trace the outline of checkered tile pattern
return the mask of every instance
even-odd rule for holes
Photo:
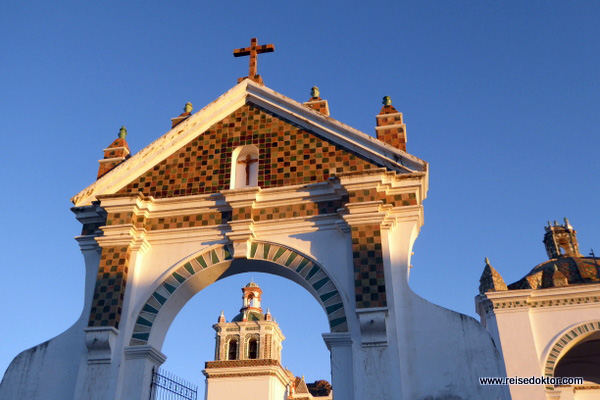
[[[246,207],[241,207],[233,208],[232,211],[232,219],[235,220],[243,220],[252,219],[252,208],[253,207],[250,206]]]
[[[397,111],[392,105],[384,105],[376,119],[377,127],[382,127],[389,126],[389,128],[382,128],[376,129],[377,137],[380,140],[401,150],[406,151],[406,138],[405,125],[402,120],[402,114]]]
[[[239,146],[254,144],[259,148],[259,172],[258,185],[263,188],[276,187],[327,181],[331,173],[364,171],[383,167],[363,158],[349,149],[345,149],[295,125],[255,105],[246,104],[160,163],[118,192],[120,194],[133,194],[140,192],[158,198],[214,193],[230,188],[230,173],[232,152]]]
[[[507,287],[503,279],[497,271],[490,265],[487,263],[480,278],[480,282],[479,291],[482,294],[491,291],[507,290]]]
[[[329,116],[330,114],[327,100],[324,100],[319,97],[315,97],[317,98],[311,98],[308,102],[302,103],[306,106],[313,109],[318,112],[324,115]]]
[[[130,153],[130,150],[126,141],[124,138],[118,138],[112,142],[110,146],[104,151],[104,160],[111,159],[116,159],[109,162],[104,162],[100,163],[97,178],[99,178],[115,167],[128,157]]]
[[[353,203],[375,201],[383,201],[384,204],[388,204],[396,207],[413,205],[417,205],[416,193],[411,193],[388,195],[383,191],[378,191],[375,187],[370,189],[364,189],[352,191],[349,191],[349,201]]]
[[[365,226],[356,226],[352,227],[352,245],[354,264],[355,290],[356,306],[360,308],[385,307],[387,305],[386,298],[384,273],[381,238],[381,231],[379,225],[367,225]]]
[[[339,199],[341,200],[316,202],[297,204],[278,207],[260,208],[256,208],[252,210],[252,217],[254,221],[262,221],[286,219],[336,213],[339,208],[343,207],[346,201]]]
[[[127,142],[124,138],[116,138],[111,144],[104,152],[104,159],[119,157],[126,157],[130,152]]]
[[[131,212],[118,212],[116,213],[109,213],[107,217],[106,224],[107,225],[119,225],[128,224],[132,223],[133,218],[135,213]]]
[[[92,327],[109,326],[119,328],[128,272],[128,265],[130,252],[129,247],[114,247],[103,249],[98,271],[90,316],[88,326]]]
[[[210,213],[206,213],[190,215],[184,215],[169,217],[157,218],[153,218],[146,221],[145,226],[146,230],[150,231],[168,229],[186,228],[193,227],[218,225],[226,223],[228,219],[226,213],[216,212],[212,212]]]
[[[576,284],[595,283],[600,282],[600,258],[586,257],[561,257],[561,258],[549,260],[536,266],[528,275],[518,281],[508,285],[508,289],[512,290],[523,289],[540,289],[558,286],[562,285],[566,283],[570,285]],[[555,268],[560,273],[555,280],[554,275]]]

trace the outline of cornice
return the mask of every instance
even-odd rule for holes
[[[594,303],[600,303],[600,284],[583,284],[557,288],[508,290],[504,291],[490,292],[476,296],[476,302],[479,308],[481,306],[486,313],[493,311],[497,313],[503,312],[526,311],[543,311],[549,308],[555,308],[560,307],[572,309],[577,308],[585,308]]]
[[[159,366],[163,364],[166,360],[167,356],[152,346],[148,345],[139,345],[137,346],[129,346],[124,349],[125,358],[126,360],[139,359],[146,359],[150,361],[154,364]]]
[[[148,232],[146,235],[147,240],[152,244],[187,243],[194,243],[208,241],[213,242],[215,238],[222,238],[226,237],[226,233],[232,229],[226,224],[221,225],[168,229],[152,231]],[[228,240],[224,239],[217,243],[228,243]]]
[[[318,215],[320,216],[299,217],[280,220],[254,222],[252,229],[257,238],[263,236],[267,236],[271,234],[290,234],[309,233],[317,231],[331,230],[335,230],[339,229],[340,218],[336,215]]]

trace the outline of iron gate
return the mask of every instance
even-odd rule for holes
[[[197,386],[178,377],[173,374],[158,368],[154,368],[152,376],[150,400],[197,400]]]

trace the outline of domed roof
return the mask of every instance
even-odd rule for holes
[[[263,321],[265,320],[265,316],[261,313],[252,311],[248,311],[247,316],[247,321]],[[243,311],[242,311],[232,319],[232,322],[239,322],[243,321]]]
[[[600,258],[594,257],[572,256],[564,256],[551,259],[536,266],[524,277],[518,281],[508,285],[508,290],[521,289],[539,289],[591,283],[600,283]]]
[[[247,288],[256,287],[258,288],[259,286],[253,281],[249,282],[245,287]]]

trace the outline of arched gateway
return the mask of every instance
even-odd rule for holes
[[[328,106],[315,87],[308,102],[301,104],[266,87],[255,71],[208,106],[193,114],[189,103],[170,131],[131,157],[123,130],[106,150],[96,181],[74,197],[74,212],[83,225],[80,242],[87,270],[85,307],[81,319],[62,335],[15,358],[0,388],[0,397],[26,399],[148,399],[152,369],[166,360],[160,349],[167,331],[180,308],[198,291],[225,276],[245,271],[260,271],[278,274],[299,283],[318,300],[328,318],[330,330],[322,335],[331,353],[332,385],[336,400],[389,399],[498,399],[497,388],[480,386],[478,376],[502,376],[501,359],[487,332],[473,319],[434,305],[415,295],[408,285],[411,250],[423,221],[423,204],[428,188],[428,164],[406,152],[406,136],[402,116],[387,97],[377,118],[376,139],[330,118]],[[262,46],[254,44],[244,51],[255,57]],[[54,362],[60,362],[61,368],[51,368]]]

